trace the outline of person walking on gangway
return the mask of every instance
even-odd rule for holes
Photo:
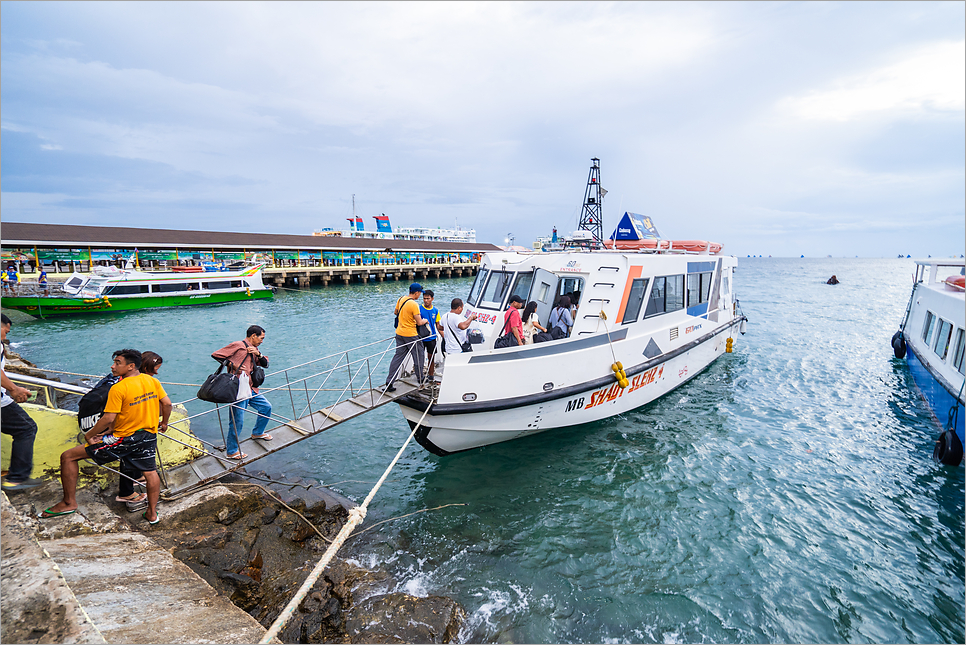
[[[385,384],[385,391],[392,392],[396,390],[393,384],[400,376],[402,365],[407,355],[411,355],[413,359],[415,372],[419,383],[423,381],[424,348],[418,333],[417,326],[426,324],[427,320],[421,317],[418,302],[422,296],[423,288],[419,283],[412,283],[409,289],[409,295],[401,297],[397,300],[395,312],[398,321],[395,332],[396,349],[390,365]]]
[[[258,387],[251,383],[252,370],[256,364],[264,368],[269,366],[268,358],[257,349],[264,342],[266,335],[265,329],[258,325],[251,325],[247,330],[245,339],[233,342],[213,353],[211,357],[220,362],[228,361],[229,369],[240,376],[238,399],[231,404],[229,418],[229,430],[226,440],[226,456],[230,459],[242,460],[248,456],[240,451],[239,440],[243,425],[244,410],[249,407],[253,408],[258,417],[252,432],[251,439],[271,441],[273,437],[265,432],[272,410],[272,405],[264,396],[258,393]]]

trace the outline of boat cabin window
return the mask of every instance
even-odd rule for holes
[[[522,272],[517,274],[517,277],[510,295],[519,295],[524,301],[526,303],[529,295],[533,278],[533,272]]]
[[[152,285],[152,292],[157,293],[176,292],[187,291],[187,283],[160,283],[162,284]]]
[[[932,312],[927,310],[921,337],[927,346],[931,345],[936,324],[937,317]]]
[[[709,301],[713,272],[703,272],[701,273],[690,273],[687,277],[687,281],[688,307],[692,307]]]
[[[476,306],[489,272],[489,270],[485,268],[481,268],[477,275],[466,303],[474,307]]]
[[[948,353],[950,343],[952,328],[952,323],[939,319],[938,331],[933,348],[935,352],[941,359],[945,359]]]
[[[513,276],[513,272],[497,271],[491,271],[478,306],[482,308],[495,309],[499,310],[508,293]]]
[[[76,287],[83,283],[83,278],[79,277],[73,277],[67,281],[66,286],[72,287]]]
[[[648,284],[649,278],[642,278],[638,279],[633,279],[624,315],[622,320],[622,324],[626,324],[637,321],[639,316]]]
[[[684,274],[672,276],[656,277],[651,292],[645,312],[645,318],[656,315],[673,312],[684,308]]]
[[[131,295],[149,293],[149,285],[130,285],[116,284],[105,289],[104,295]]]
[[[231,288],[231,281],[219,281],[217,282],[212,282],[202,283],[202,287],[206,289],[212,290],[225,289]]]
[[[964,350],[966,350],[966,332],[962,329],[957,329],[957,337],[953,353],[953,366],[962,374],[966,374],[964,371]]]

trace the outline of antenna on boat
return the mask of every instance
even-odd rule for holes
[[[593,238],[590,244],[592,248],[603,248],[601,203],[606,191],[600,187],[600,170],[598,158],[592,158],[583,205],[578,225],[578,230],[588,231]]]

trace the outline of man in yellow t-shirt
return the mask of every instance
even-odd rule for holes
[[[395,313],[398,317],[398,323],[395,334],[396,347],[385,382],[385,391],[389,392],[396,391],[393,382],[399,378],[403,363],[407,355],[412,355],[418,380],[422,384],[423,376],[424,352],[422,343],[417,330],[417,326],[427,324],[426,320],[421,317],[418,302],[422,295],[423,289],[419,283],[413,283],[410,287],[408,296],[400,297],[396,304]]]
[[[158,522],[157,506],[160,490],[160,480],[156,470],[157,431],[165,432],[172,407],[171,402],[157,378],[139,373],[141,354],[136,349],[122,349],[114,353],[114,362],[110,371],[122,379],[110,389],[103,415],[93,427],[84,434],[88,444],[67,450],[61,456],[61,477],[64,494],[63,500],[43,511],[41,517],[54,517],[73,513],[77,510],[76,487],[79,471],[78,461],[89,459],[100,465],[124,459],[132,470],[140,470],[144,474],[148,497],[148,510],[142,515],[151,525]]]

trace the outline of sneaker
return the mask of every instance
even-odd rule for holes
[[[37,479],[30,479],[20,482],[13,482],[5,478],[2,480],[2,490],[6,492],[13,492],[31,489],[39,486],[43,484],[43,480]]]
[[[396,389],[393,385],[390,385],[386,386],[384,391],[387,392],[392,392],[396,391]]]

